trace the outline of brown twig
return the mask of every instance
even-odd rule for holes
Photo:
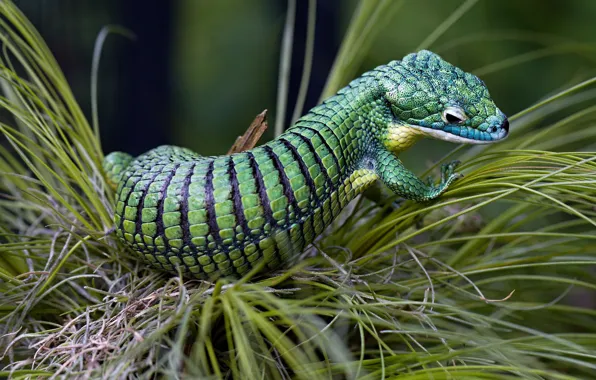
[[[231,154],[240,152],[254,148],[260,138],[268,127],[267,118],[267,110],[265,110],[257,115],[254,120],[243,135],[238,137],[233,145],[230,149],[227,154]]]

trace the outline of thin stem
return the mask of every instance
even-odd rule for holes
[[[121,27],[110,25],[111,26],[106,26],[101,29],[96,39],[93,52],[91,75],[91,99],[92,121],[92,125],[95,136],[98,142],[100,141],[99,132],[98,103],[97,105],[98,76],[99,67],[102,50],[107,36],[111,33],[115,33],[135,40],[135,35],[128,30]]]
[[[288,89],[289,85],[289,78],[291,66],[292,46],[294,30],[296,7],[296,0],[288,0],[288,8],[286,18],[282,43],[282,49],[280,57],[280,68],[278,80],[277,106],[274,133],[277,138],[283,131],[283,126],[286,113]]]
[[[476,4],[478,0],[468,0],[464,2],[453,12],[421,43],[416,50],[426,49],[431,45],[465,14],[469,10]]]
[[[317,0],[309,0],[308,17],[308,22],[306,42],[304,57],[303,69],[300,87],[297,99],[292,118],[291,124],[295,123],[302,113],[310,80],[310,76],[312,67],[313,56],[315,36],[316,18],[316,12]]]
[[[322,93],[320,101],[330,96],[334,93],[350,79],[354,76],[359,66],[366,56],[374,40],[379,33],[383,31],[385,26],[405,3],[404,0],[367,0],[361,2],[355,12],[345,37],[341,45]]]

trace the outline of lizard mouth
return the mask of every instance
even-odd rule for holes
[[[493,132],[482,131],[468,127],[452,126],[446,126],[444,130],[441,130],[414,125],[410,126],[421,131],[427,136],[454,143],[475,144],[489,144],[497,142],[506,138],[508,134],[509,126],[507,119]]]

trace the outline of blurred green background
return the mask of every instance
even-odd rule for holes
[[[242,134],[254,117],[265,108],[269,109],[270,130],[265,139],[271,139],[275,112],[279,57],[287,3],[280,0],[181,0],[168,2],[107,0],[99,2],[90,0],[22,0],[16,2],[40,30],[66,73],[78,99],[86,111],[90,110],[90,69],[94,40],[102,26],[116,24],[130,29],[138,37],[133,41],[117,36],[109,36],[102,58],[99,85],[99,105],[104,151],[122,150],[137,154],[163,143],[183,145],[206,155],[225,153],[238,135]],[[475,72],[486,82],[497,103],[509,116],[562,88],[596,75],[596,0],[479,0],[429,48],[467,71]],[[463,0],[406,0],[387,24],[375,26],[381,28],[358,72],[363,72],[413,51],[455,10],[463,4]],[[316,103],[357,2],[345,0],[318,0],[317,5],[316,40],[312,75],[306,105],[306,110]],[[304,51],[308,0],[298,0],[287,120],[291,115],[300,80]],[[407,165],[419,170],[454,146],[445,143],[425,141],[420,149],[414,149],[404,157]]]

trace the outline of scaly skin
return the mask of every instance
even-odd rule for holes
[[[441,183],[423,182],[403,166],[396,155],[424,136],[462,143],[491,143],[505,138],[508,131],[507,117],[494,105],[483,82],[476,77],[453,66],[431,52],[421,51],[368,72],[312,110],[276,139],[252,150],[227,156],[204,157],[184,148],[163,145],[136,158],[121,152],[113,152],[105,158],[104,167],[110,182],[117,186],[115,221],[117,234],[142,258],[155,267],[174,273],[179,269],[188,277],[215,279],[222,276],[242,276],[263,259],[266,267],[272,270],[296,257],[329,225],[347,203],[378,179],[399,196],[418,201],[426,201],[438,197],[459,175],[454,172],[457,163],[443,165]]]

